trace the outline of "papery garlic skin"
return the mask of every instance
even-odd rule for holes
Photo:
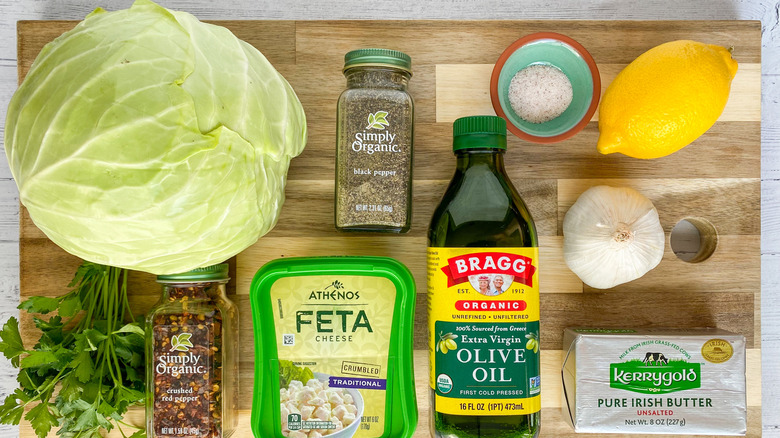
[[[566,213],[563,224],[564,242],[564,258],[567,265],[585,284],[598,289],[607,289],[639,278],[658,265],[663,257],[665,245],[665,234],[660,222],[657,211],[650,200],[634,189],[625,187],[595,186],[584,192]]]

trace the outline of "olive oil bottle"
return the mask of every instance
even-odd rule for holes
[[[431,434],[438,438],[493,438],[537,437],[540,430],[539,292],[538,283],[538,247],[536,230],[528,210],[507,176],[502,156],[506,150],[506,124],[504,119],[493,116],[473,116],[456,120],[453,127],[453,149],[457,159],[455,174],[432,218],[428,236],[428,285],[431,412]]]

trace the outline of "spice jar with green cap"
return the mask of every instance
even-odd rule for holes
[[[146,322],[147,372],[147,437],[152,438],[226,438],[234,434],[237,424],[238,366],[237,356],[238,340],[238,314],[236,306],[227,298],[228,264],[219,264],[179,274],[157,276],[157,281],[164,286],[161,298],[148,314]]]
[[[413,101],[406,88],[411,77],[411,58],[406,54],[395,50],[369,48],[347,52],[343,72],[347,81],[347,88],[339,97],[337,108],[337,141],[335,185],[335,227],[341,231],[364,231],[401,233],[409,231],[411,222],[413,146]]]
[[[529,211],[507,175],[503,159],[507,144],[505,119],[493,116],[474,116],[457,119],[453,127],[453,150],[457,158],[454,176],[432,218],[428,234],[428,289],[431,417],[432,437],[437,438],[535,438],[540,432],[541,391],[539,341],[539,266],[537,233]]]

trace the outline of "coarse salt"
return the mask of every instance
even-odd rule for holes
[[[515,113],[522,119],[532,123],[542,123],[554,119],[562,114],[572,102],[573,92],[571,83],[565,74],[559,69],[550,65],[536,64],[527,67],[517,72],[510,82],[508,95],[511,106]]]

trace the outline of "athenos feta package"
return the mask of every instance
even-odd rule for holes
[[[392,259],[373,257],[320,257],[283,259],[268,263],[259,270],[252,283],[251,298],[255,336],[255,388],[252,421],[253,432],[257,438],[410,438],[417,424],[417,415],[412,358],[412,335],[415,297],[414,282],[407,268]]]
[[[745,435],[746,429],[745,338],[740,335],[717,329],[685,330],[616,330],[566,329],[564,334],[563,389],[563,418],[571,424],[577,432],[606,433]]]

